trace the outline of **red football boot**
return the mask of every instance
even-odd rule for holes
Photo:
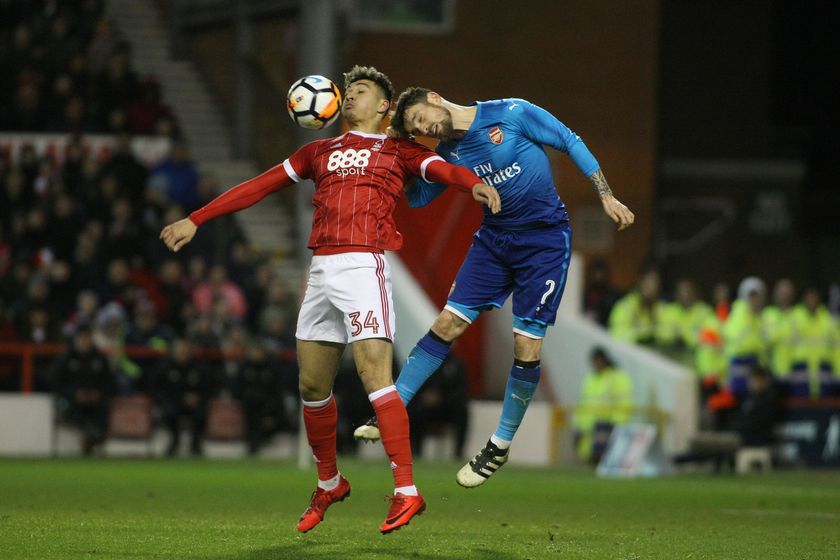
[[[340,476],[339,483],[335,489],[329,491],[318,488],[313,492],[309,506],[302,515],[297,526],[297,530],[304,533],[310,530],[320,523],[324,518],[326,510],[334,503],[343,501],[350,496],[351,490],[349,482],[342,476]]]
[[[408,496],[401,493],[396,493],[393,497],[389,497],[391,504],[387,517],[380,527],[381,534],[386,534],[398,529],[405,525],[408,525],[411,519],[416,515],[422,514],[426,508],[426,503],[421,495],[413,496]]]

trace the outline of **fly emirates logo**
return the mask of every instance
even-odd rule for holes
[[[518,162],[514,162],[512,165],[500,170],[494,170],[491,162],[486,162],[473,167],[473,172],[480,177],[483,182],[491,186],[496,186],[516,176],[522,172],[522,168]]]
[[[335,171],[336,175],[340,176],[361,175],[365,175],[365,169],[369,162],[371,151],[367,149],[358,150],[352,149],[341,151],[337,150],[331,153],[328,159],[327,168],[328,171]]]

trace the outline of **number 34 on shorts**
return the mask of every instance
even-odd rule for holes
[[[344,343],[369,338],[381,338],[393,340],[395,325],[395,317],[392,299],[391,278],[390,268],[385,255],[365,252],[353,252],[333,255],[315,255],[312,259],[306,291],[299,316],[296,335],[297,339]]]
[[[358,311],[350,313],[348,315],[354,330],[351,332],[351,336],[357,337],[362,333],[363,329],[370,329],[374,335],[379,333],[380,326],[373,310],[368,310],[365,316],[363,324],[360,320],[362,313]]]

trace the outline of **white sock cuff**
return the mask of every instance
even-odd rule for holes
[[[490,436],[490,441],[500,449],[506,449],[510,447],[511,441],[504,440],[500,438],[494,434]]]
[[[318,480],[317,485],[318,487],[328,491],[335,489],[339,485],[340,479],[340,473],[328,480]]]
[[[307,401],[302,399],[303,406],[310,408],[320,408],[327,405],[333,397],[332,391],[326,399],[319,401]]]
[[[370,402],[374,402],[374,401],[391,392],[397,392],[395,385],[392,384],[381,389],[377,390],[373,392],[368,395]]]
[[[400,493],[407,496],[418,496],[418,491],[415,485],[410,486],[402,487],[398,487],[394,489],[394,494]]]

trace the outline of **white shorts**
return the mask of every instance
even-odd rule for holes
[[[395,329],[395,315],[393,309],[390,268],[384,254],[352,252],[333,255],[317,255],[312,258],[307,286],[298,319],[296,337],[301,340],[346,343],[369,338],[385,338],[393,341]]]

